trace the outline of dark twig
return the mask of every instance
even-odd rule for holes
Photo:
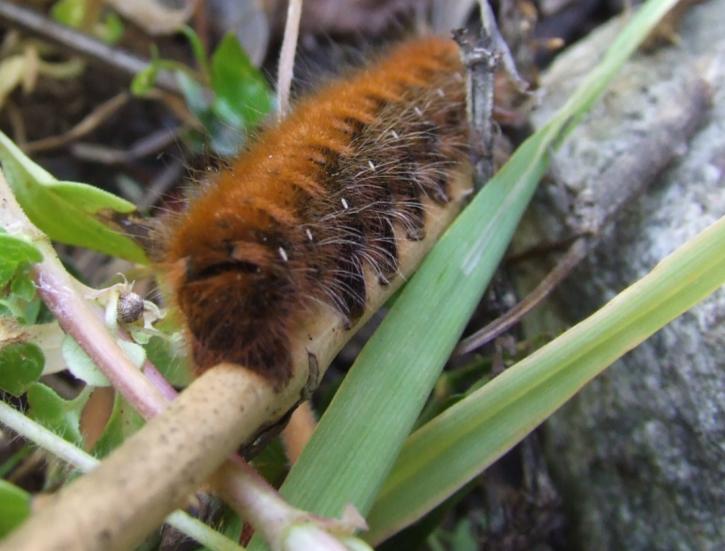
[[[127,164],[161,151],[178,140],[181,133],[186,127],[181,125],[170,129],[161,129],[141,139],[135,143],[127,150],[116,149],[89,143],[76,143],[70,146],[71,152],[77,157],[84,160],[110,165],[117,164]]]
[[[493,153],[494,133],[492,120],[494,103],[494,81],[497,62],[497,57],[492,47],[492,40],[485,24],[482,29],[480,38],[474,39],[465,28],[454,31],[453,36],[460,48],[462,61],[467,70],[466,85],[467,111],[470,131],[471,159],[474,171],[474,185],[476,190],[480,189],[489,181],[493,174]]]
[[[125,51],[110,46],[90,36],[54,22],[34,11],[9,2],[5,0],[0,0],[0,21],[11,27],[30,33],[55,44],[63,48],[72,54],[80,56],[104,67],[110,67],[123,74],[132,77],[144,69],[149,65],[149,61],[135,56]],[[180,93],[177,83],[171,74],[161,71],[157,77],[156,84],[159,88],[176,94]]]
[[[487,0],[478,0],[480,11],[480,16],[484,32],[489,36],[495,52],[502,62],[505,70],[508,76],[519,91],[523,93],[529,89],[529,84],[519,73],[513,56],[498,26],[493,12]]]
[[[469,352],[487,343],[521,320],[521,318],[535,307],[594,249],[605,234],[605,230],[616,222],[618,217],[642,194],[661,171],[669,164],[706,118],[711,99],[708,85],[697,75],[683,81],[677,85],[676,91],[664,96],[672,107],[665,113],[658,112],[658,117],[649,121],[648,130],[630,144],[626,152],[617,154],[617,162],[612,164],[605,170],[597,174],[596,184],[590,185],[571,199],[564,212],[560,212],[562,223],[572,235],[577,236],[556,266],[534,290],[523,301],[501,317],[462,341],[455,351],[460,354]]]
[[[542,302],[571,272],[574,267],[588,254],[593,240],[581,237],[574,241],[564,256],[535,289],[516,305],[504,314],[482,328],[472,335],[462,340],[456,348],[453,354],[458,355],[465,354],[479,348],[498,337],[520,321],[527,314]]]

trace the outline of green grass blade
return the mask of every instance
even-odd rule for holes
[[[594,314],[455,405],[410,436],[370,515],[370,541],[378,542],[424,515],[506,452],[605,368],[675,318],[702,300],[725,283],[725,216],[670,255],[645,277],[624,291]]]
[[[345,504],[353,502],[363,514],[368,511],[439,374],[485,289],[509,242],[519,220],[548,165],[548,151],[556,147],[602,91],[617,70],[675,0],[650,1],[639,10],[613,45],[610,52],[552,121],[522,144],[509,161],[477,196],[440,240],[398,298],[380,327],[361,353],[327,410],[310,442],[283,485],[282,492],[291,502],[307,510],[326,515],[338,515]]]

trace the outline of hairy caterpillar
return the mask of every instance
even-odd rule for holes
[[[255,144],[221,172],[189,203],[184,212],[163,220],[160,266],[169,281],[175,306],[184,318],[196,365],[202,370],[222,361],[245,365],[279,386],[291,377],[290,334],[303,323],[314,305],[325,304],[337,311],[345,327],[351,327],[371,306],[368,299],[371,288],[399,282],[401,275],[400,250],[402,243],[423,240],[434,213],[461,199],[461,190],[451,190],[453,176],[467,160],[467,128],[462,68],[454,41],[432,37],[407,41],[376,62],[300,101],[287,120],[262,132]]]

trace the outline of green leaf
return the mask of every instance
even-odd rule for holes
[[[83,440],[79,426],[81,412],[90,394],[84,390],[75,400],[64,400],[51,388],[41,383],[35,382],[29,388],[27,392],[27,398],[29,406],[28,416],[75,445],[82,447]]]
[[[21,299],[27,301],[32,300],[36,295],[36,287],[32,280],[26,277],[17,277],[12,281],[11,288],[11,292]]]
[[[99,38],[105,42],[112,45],[118,43],[121,39],[125,30],[123,22],[117,14],[113,13],[108,13],[102,22],[97,23],[94,27],[94,34]]]
[[[725,284],[725,216],[662,261],[646,276],[613,299],[597,312],[527,358],[518,363],[411,435],[406,444],[369,517],[371,541],[378,541],[421,515],[479,473],[519,441],[583,387],[588,381],[662,327]]]
[[[136,210],[135,205],[122,198],[107,192],[99,188],[82,183],[65,181],[58,181],[47,184],[47,187],[53,191],[53,193],[63,200],[73,204],[85,212],[91,214],[96,214],[105,210],[111,210],[121,213],[130,213]]]
[[[204,78],[209,80],[210,76],[210,70],[208,64],[206,49],[202,41],[194,30],[190,27],[185,25],[178,30],[186,37],[190,44],[194,58]]]
[[[42,261],[42,254],[34,245],[18,236],[12,236],[5,233],[0,233],[0,265],[12,265],[15,267],[22,263],[37,263]]]
[[[159,71],[158,63],[152,62],[149,65],[137,73],[133,78],[131,82],[130,89],[133,95],[142,97],[149,93],[154,88]]]
[[[178,70],[174,73],[187,105],[194,115],[202,119],[208,116],[209,104],[207,95],[211,95],[208,90],[191,77],[186,71]]]
[[[248,129],[257,125],[272,108],[272,93],[266,81],[260,71],[251,63],[234,34],[230,32],[224,37],[214,53],[211,62],[211,86],[216,95],[214,106],[214,111],[224,119],[242,129]]]
[[[51,8],[51,15],[54,20],[64,25],[78,29],[83,25],[89,8],[88,4],[88,0],[60,0]],[[118,15],[114,13],[108,13],[102,20],[95,22],[92,28],[92,34],[105,42],[109,44],[116,44],[121,38],[124,31],[124,26],[122,21]]]
[[[0,480],[0,538],[4,537],[23,522],[31,513],[31,495],[24,490],[4,480]]]
[[[17,342],[8,345],[0,349],[0,388],[5,391],[17,397],[23,394],[31,384],[38,380],[42,373],[45,359],[43,353],[39,347],[32,343]]]
[[[8,282],[12,279],[15,274],[17,267],[13,262],[6,263],[2,257],[0,257],[0,287],[6,286]]]
[[[177,387],[186,387],[192,380],[191,368],[186,360],[185,356],[173,347],[171,342],[168,338],[164,338],[157,336],[152,336],[144,346],[148,359],[159,371],[170,384]]]
[[[63,341],[62,350],[62,354],[69,371],[77,378],[82,380],[88,385],[98,387],[111,386],[111,384],[103,373],[98,369],[93,361],[71,336],[66,336]],[[134,366],[140,368],[146,358],[145,350],[140,345],[119,339],[118,343]]]
[[[42,261],[42,254],[32,244],[18,236],[11,236],[7,234],[0,227],[0,289],[11,283],[9,291],[11,295],[6,297],[0,292],[0,306],[4,307],[10,315],[28,323],[34,322],[40,305],[32,303],[33,299],[37,299],[34,285],[23,268],[30,264]]]
[[[30,219],[53,240],[89,248],[136,262],[146,263],[147,259],[143,251],[135,242],[105,225],[95,216],[104,210],[127,213],[135,209],[133,204],[97,188],[84,184],[69,182],[60,182],[22,153],[4,133],[0,132],[0,157],[6,177],[18,201]]]
[[[63,358],[70,372],[77,378],[92,386],[99,387],[110,386],[110,383],[104,374],[99,370],[91,359],[86,353],[71,336],[66,335],[61,348]]]
[[[10,272],[10,287],[6,285],[4,294],[0,293],[0,315],[7,315],[14,318],[23,324],[32,324],[36,323],[42,310],[43,304],[38,295],[35,286],[28,272],[21,267],[14,270],[11,274],[9,269],[4,269],[0,268],[0,275],[4,278]]]
[[[405,440],[451,352],[455,346],[508,244],[519,220],[548,165],[548,152],[557,147],[603,91],[621,65],[676,0],[649,0],[630,21],[600,63],[551,122],[523,143],[508,162],[475,198],[443,236],[405,287],[379,328],[362,351],[321,420],[311,440],[291,471],[280,491],[292,504],[319,514],[337,516],[350,501],[364,514],[370,509]]]

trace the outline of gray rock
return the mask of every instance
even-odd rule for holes
[[[603,228],[617,210],[622,213],[604,229],[600,245],[575,271],[528,327],[533,328],[558,317],[570,324],[589,315],[630,284],[648,273],[662,258],[725,214],[725,33],[725,0],[710,0],[690,10],[680,30],[682,44],[637,57],[624,70],[610,90],[554,158],[551,182],[542,185],[519,238],[518,247],[565,238],[573,233]],[[547,455],[568,504],[577,547],[584,549],[724,549],[725,543],[725,325],[725,289],[721,290],[659,332],[598,377],[546,424]],[[540,127],[565,100],[584,74],[598,61],[617,29],[609,24],[563,54],[544,76],[545,93],[532,120]],[[549,266],[529,264],[520,282],[524,290],[533,288]],[[709,85],[713,107],[708,110],[703,101]],[[636,201],[633,197],[648,184],[646,192]]]

